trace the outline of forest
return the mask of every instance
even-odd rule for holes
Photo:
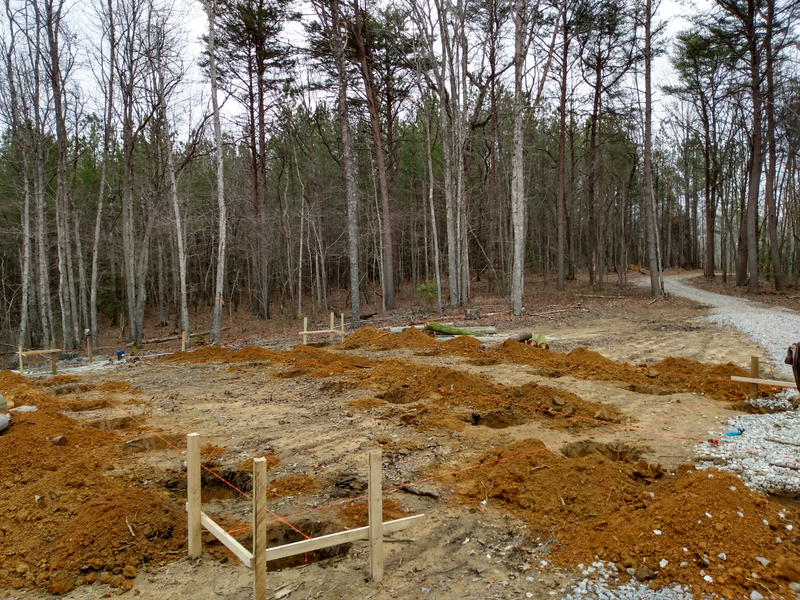
[[[435,307],[468,305],[477,282],[522,314],[526,278],[561,291],[580,275],[599,291],[625,286],[630,267],[649,273],[653,295],[663,294],[662,270],[671,267],[698,269],[758,292],[766,280],[778,292],[797,286],[800,275],[800,68],[796,26],[800,5],[792,0],[714,0],[701,8],[683,8],[686,26],[672,36],[658,0],[317,0],[208,0],[184,4],[174,0],[4,0],[0,39],[0,320],[0,342],[6,349],[97,345],[100,327],[117,326],[124,340],[139,344],[155,331],[144,331],[145,318],[187,333],[199,327],[192,314],[211,308],[210,338],[218,340],[224,311],[247,311],[260,319],[344,311],[356,328],[364,307],[390,312],[404,296],[422,295]],[[675,77],[654,81],[653,63],[668,59]]]

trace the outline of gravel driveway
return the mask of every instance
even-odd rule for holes
[[[787,348],[794,343],[800,341],[800,315],[797,311],[776,307],[768,307],[760,303],[735,297],[718,294],[698,289],[689,284],[687,280],[696,277],[696,274],[664,276],[665,292],[695,301],[707,306],[711,314],[708,318],[709,322],[731,325],[749,336],[760,346],[765,349],[777,371],[786,376],[790,382],[793,378],[790,366],[783,363]],[[649,286],[649,278],[642,278],[637,281],[638,285]]]

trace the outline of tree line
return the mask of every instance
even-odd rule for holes
[[[4,0],[0,50],[0,196],[1,344],[37,347],[58,339],[65,349],[80,347],[87,334],[96,347],[101,319],[120,328],[122,338],[141,344],[146,314],[188,332],[197,327],[189,311],[213,307],[211,339],[219,339],[223,310],[246,310],[267,320],[276,312],[294,316],[347,307],[357,327],[363,302],[392,311],[398,294],[414,289],[439,305],[468,305],[476,282],[507,298],[515,314],[522,314],[525,279],[535,276],[560,290],[581,271],[598,290],[625,285],[630,264],[649,269],[652,294],[663,294],[662,270],[670,266],[701,268],[759,292],[759,274],[769,277],[778,291],[797,284],[800,273],[800,211],[797,158],[800,145],[800,78],[796,32],[797,4],[789,0],[717,0],[673,38],[667,37],[654,0],[405,0],[388,4],[369,0],[206,0],[184,8],[167,0]],[[186,15],[204,12],[203,54],[187,58]],[[652,68],[657,56],[668,56],[676,76],[669,82],[653,81]]]

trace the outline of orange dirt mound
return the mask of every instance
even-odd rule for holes
[[[315,494],[319,488],[316,479],[306,475],[295,475],[282,479],[274,479],[270,481],[268,488],[268,498],[275,499],[290,496],[296,496],[301,495],[306,496]]]
[[[326,377],[339,375],[359,369],[369,367],[373,361],[361,357],[327,351],[309,346],[299,345],[280,358],[291,365],[288,371],[281,373],[279,377],[295,377],[303,375],[314,377]]]
[[[479,351],[481,347],[481,343],[475,337],[469,336],[459,336],[442,342],[442,347],[457,350],[464,350]]]
[[[337,515],[342,522],[350,528],[361,527],[368,525],[368,504],[365,502],[350,502],[337,511]],[[387,497],[382,500],[382,518],[384,522],[403,518],[409,515],[395,502]]]
[[[117,574],[128,565],[133,568],[145,562],[163,559],[163,553],[179,550],[186,539],[185,514],[164,493],[128,487],[129,483],[104,474],[118,453],[119,435],[71,420],[58,412],[64,405],[28,385],[26,379],[4,370],[0,375],[0,392],[17,403],[38,406],[35,413],[13,414],[10,427],[0,438],[0,489],[0,588],[39,587],[67,591],[83,580],[79,573],[83,565],[89,565],[89,578],[105,571],[114,586],[126,589],[126,577]],[[66,445],[55,445],[47,441],[62,435]],[[129,523],[136,535],[131,536]]]
[[[495,349],[494,353],[501,361],[538,367],[538,374],[550,377],[570,376],[581,379],[623,382],[638,387],[630,389],[647,389],[654,386],[663,390],[672,390],[704,394],[715,400],[732,400],[748,393],[748,384],[729,382],[730,375],[748,375],[745,371],[730,363],[713,366],[687,359],[670,357],[648,368],[636,367],[626,363],[616,363],[598,353],[582,348],[576,348],[567,354],[534,348],[525,344],[508,340]]]
[[[228,349],[215,346],[203,347],[193,351],[181,352],[179,351],[159,359],[160,361],[165,362],[192,363],[228,362],[233,360],[235,353]]]
[[[555,553],[558,561],[573,564],[599,556],[603,560],[633,562],[635,570],[645,564],[658,573],[656,584],[666,585],[674,581],[691,584],[694,592],[720,593],[726,598],[750,597],[746,590],[762,588],[750,576],[755,571],[760,583],[772,588],[780,583],[786,564],[798,560],[797,546],[789,543],[790,534],[784,526],[797,527],[797,514],[767,500],[763,495],[749,491],[738,478],[726,472],[685,470],[677,476],[664,478],[649,488],[646,494],[629,502],[603,506],[596,516],[583,523],[564,524],[559,534],[560,547]],[[765,567],[755,560],[758,555],[772,561]],[[704,581],[701,569],[710,575],[714,582]],[[658,566],[662,558],[669,562],[663,569]],[[781,537],[787,543],[777,544],[776,537]]]
[[[347,405],[358,408],[363,408],[368,409],[386,406],[386,402],[375,398],[359,398],[346,402]]]
[[[379,349],[384,351],[402,349],[414,349],[436,347],[436,342],[431,335],[413,327],[404,330],[400,333],[396,334],[367,327],[356,331],[339,346],[344,349],[355,349],[367,347]]]
[[[133,391],[131,385],[129,381],[106,381],[98,387],[99,392],[100,391],[115,393],[130,393]]]
[[[484,500],[501,502],[504,510],[515,510],[531,523],[534,533],[550,537],[562,523],[569,521],[584,521],[607,505],[616,507],[616,503],[624,493],[644,489],[648,481],[653,481],[663,473],[657,466],[648,465],[645,461],[635,464],[612,461],[597,452],[570,460],[552,453],[538,439],[527,439],[506,447],[494,449],[468,462],[473,463],[494,463],[482,468],[475,469],[455,475],[455,484],[451,486],[470,504],[475,505]]]
[[[372,386],[376,380],[384,383],[384,391],[376,395],[380,400],[399,405],[422,403],[407,408],[400,421],[423,430],[440,427],[461,429],[460,421],[497,428],[519,425],[534,419],[546,419],[549,426],[579,428],[593,425],[600,421],[622,422],[623,416],[614,406],[585,401],[576,395],[566,391],[534,383],[512,388],[494,383],[483,377],[448,368],[431,366],[397,360],[389,360],[378,364],[371,373],[356,376],[363,385]],[[403,411],[395,410],[387,416],[393,416]]]
[[[652,370],[660,372],[654,380],[660,385],[671,387],[678,387],[694,393],[702,393],[714,399],[723,400],[729,400],[749,393],[749,384],[730,382],[730,376],[750,376],[745,370],[731,363],[719,364],[712,366],[692,360],[683,358],[670,357],[652,366]]]
[[[628,462],[610,459],[599,451],[569,459],[551,453],[539,440],[525,440],[507,447],[494,449],[468,462],[495,463],[454,475],[455,483],[446,483],[459,494],[454,500],[475,506],[482,501],[530,522],[533,537],[541,540],[558,539],[550,553],[557,564],[571,567],[599,559],[618,563],[625,580],[625,568],[647,566],[658,573],[654,583],[660,586],[675,582],[692,585],[695,594],[714,592],[728,598],[746,597],[758,584],[749,575],[757,572],[759,581],[772,589],[792,577],[792,565],[799,565],[798,550],[785,526],[791,524],[796,530],[799,522],[794,510],[788,510],[747,489],[736,476],[715,470],[699,471],[685,466],[672,475],[643,460]],[[754,559],[758,555],[771,561],[765,569]],[[701,570],[713,577],[713,583],[705,582]],[[663,558],[669,562],[664,568],[658,565]]]
[[[364,347],[370,347],[376,345],[381,338],[392,335],[391,333],[370,327],[365,327],[356,331],[347,337],[339,346],[341,349],[356,349]]]

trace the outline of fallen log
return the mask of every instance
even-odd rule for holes
[[[440,323],[426,322],[424,328],[426,330],[455,336],[462,335],[467,335],[471,336],[492,334],[496,333],[496,327],[456,327]]]

